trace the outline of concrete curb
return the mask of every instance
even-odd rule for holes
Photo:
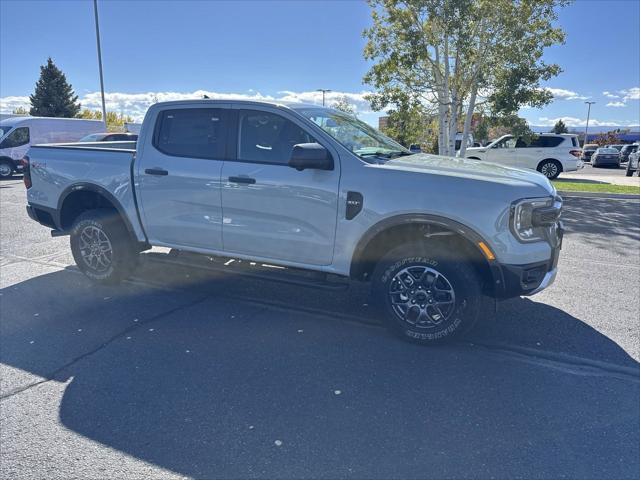
[[[621,194],[601,192],[586,192],[568,191],[564,191],[557,189],[558,193],[563,197],[573,197],[594,198],[617,199],[615,200],[624,199],[640,199],[640,194]]]

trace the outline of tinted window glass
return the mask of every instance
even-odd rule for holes
[[[0,148],[12,148],[17,147],[28,144],[30,139],[29,136],[29,131],[28,127],[21,127],[15,129],[4,139],[0,145]]]
[[[564,139],[561,137],[543,136],[545,137],[540,137],[542,141],[542,142],[541,146],[544,147],[551,148],[559,146],[563,141]]]
[[[294,144],[315,142],[315,140],[301,128],[286,118],[271,113],[249,110],[241,110],[239,120],[238,160],[278,164],[288,164]]]
[[[131,141],[135,140],[134,136],[126,134],[116,134],[112,135],[112,140],[115,141]]]
[[[224,157],[225,149],[225,126],[226,112],[221,109],[177,109],[162,112],[157,128],[157,135],[155,141],[156,148],[169,155],[186,157],[219,159]]]

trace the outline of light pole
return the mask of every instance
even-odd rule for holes
[[[588,135],[588,128],[590,115],[590,111],[591,105],[597,103],[594,101],[586,101],[583,103],[588,104],[588,113],[586,123],[585,132],[585,136],[583,144],[583,148],[587,143]]]
[[[317,91],[322,92],[322,105],[325,106],[325,95],[327,92],[331,92],[333,90],[327,89],[317,89]]]
[[[97,45],[97,50],[99,70],[100,82],[101,93],[102,111],[102,117],[106,132],[107,128],[107,119],[105,101],[104,86],[102,64],[101,52],[101,48],[98,17],[97,0],[93,0],[95,21],[95,25]]]

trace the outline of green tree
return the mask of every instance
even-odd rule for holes
[[[555,124],[551,132],[557,134],[568,133],[568,129],[564,122],[560,118]]]
[[[111,111],[107,111],[107,130],[112,131],[121,130],[125,123],[130,123],[134,121],[132,117],[127,115]],[[102,120],[102,112],[85,108],[76,115],[77,118],[88,119]]]
[[[330,106],[333,108],[339,110],[352,115],[355,115],[356,109],[354,105],[350,102],[346,96],[342,96]]]
[[[67,81],[65,75],[54,63],[51,58],[48,58],[47,64],[40,67],[40,77],[36,84],[34,93],[30,97],[31,107],[30,114],[35,116],[54,117],[75,117],[80,110],[80,103],[77,102],[78,96],[74,94],[72,87]]]
[[[563,42],[565,33],[552,25],[557,18],[556,7],[568,4],[565,0],[400,0],[368,0],[372,10],[373,25],[364,32],[367,42],[364,53],[365,58],[375,63],[363,79],[377,89],[376,100],[371,102],[374,108],[381,109],[393,102],[399,91],[437,114],[439,154],[454,154],[456,132],[462,124],[464,150],[470,128],[472,115],[480,101],[486,105],[494,116],[512,116],[522,105],[541,106],[550,102],[553,96],[540,86],[541,82],[559,73],[560,67],[542,62],[542,54],[546,47]]]
[[[428,135],[428,122],[429,118],[419,104],[412,104],[407,100],[397,104],[396,108],[388,111],[387,125],[382,132],[395,140],[399,143],[407,147],[413,144],[422,144],[426,142]]]

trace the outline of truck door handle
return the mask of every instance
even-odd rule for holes
[[[230,182],[237,183],[250,184],[254,184],[257,182],[254,178],[242,176],[232,176],[228,178],[229,183]]]
[[[159,168],[151,168],[149,169],[145,169],[145,173],[151,175],[157,175],[164,176],[168,175],[169,171]]]

